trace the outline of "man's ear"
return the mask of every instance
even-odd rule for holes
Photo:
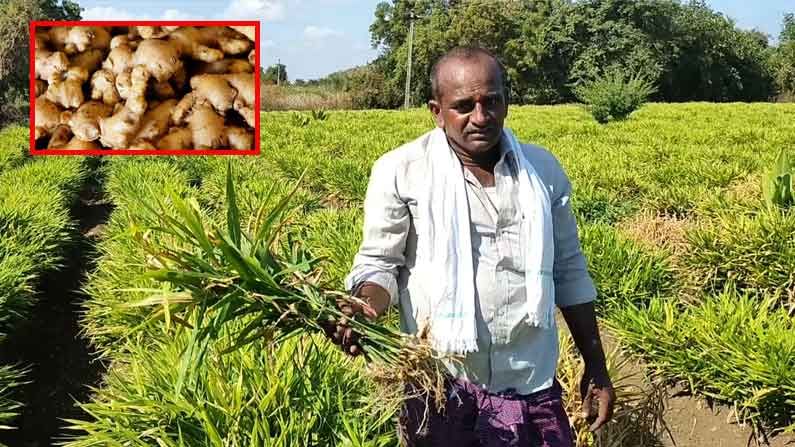
[[[438,128],[444,128],[444,120],[441,113],[441,106],[437,100],[433,99],[428,101],[428,105],[429,109],[433,115],[434,119]]]

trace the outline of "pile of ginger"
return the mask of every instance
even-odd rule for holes
[[[179,26],[137,26],[121,27],[55,26],[47,28],[37,28],[35,36],[35,136],[37,149],[236,149],[250,150],[254,148],[254,71],[257,66],[254,48],[254,26],[211,26],[201,27]]]

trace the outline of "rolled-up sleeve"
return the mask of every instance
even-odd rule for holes
[[[398,195],[396,177],[398,170],[395,161],[388,157],[381,157],[373,166],[364,203],[364,221],[362,242],[353,262],[351,271],[345,280],[345,286],[352,294],[363,282],[373,282],[383,287],[389,292],[391,304],[396,304],[398,300],[397,276],[399,267],[405,264],[405,244],[410,225],[410,216],[408,207]]]
[[[581,304],[595,300],[597,293],[592,279],[588,271],[585,258],[582,252],[578,235],[576,219],[572,211],[570,201],[572,189],[569,179],[561,168],[559,174],[562,178],[559,198],[552,205],[552,211],[555,253],[554,269],[555,297],[556,305],[561,308]]]

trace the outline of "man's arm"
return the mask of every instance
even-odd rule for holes
[[[587,269],[585,257],[582,253],[578,236],[576,220],[570,206],[571,186],[570,182],[561,168],[560,173],[562,177],[559,198],[552,204],[553,227],[555,250],[554,276],[556,293],[555,300],[562,313],[576,345],[584,360],[585,370],[580,385],[584,416],[592,422],[590,429],[594,432],[612,418],[615,396],[607,368],[595,312],[594,302],[596,290]],[[596,414],[592,407],[594,397],[600,403]]]
[[[410,223],[410,215],[407,206],[397,192],[396,181],[397,168],[392,158],[382,157],[373,166],[364,203],[364,226],[362,243],[356,256],[350,273],[345,280],[345,284],[350,293],[362,299],[366,304],[340,302],[340,310],[350,317],[361,314],[372,320],[383,314],[390,305],[397,303],[397,278],[398,270],[405,262],[405,245]],[[333,327],[326,330],[334,343],[340,344],[346,353],[353,355],[361,353],[357,335],[347,325],[347,321],[340,321]]]
[[[373,166],[364,203],[364,219],[362,243],[355,257],[351,271],[345,279],[345,286],[350,293],[364,297],[373,297],[381,304],[382,295],[377,292],[381,289],[387,292],[388,304],[397,304],[397,281],[398,269],[405,264],[405,246],[410,224],[410,215],[407,204],[403,202],[397,190],[397,175],[399,167],[393,153],[377,160]]]
[[[389,306],[391,301],[390,294],[385,288],[378,284],[373,282],[364,282],[354,295],[364,300],[370,307],[373,311],[369,314],[365,312],[367,316],[374,319],[385,313]]]

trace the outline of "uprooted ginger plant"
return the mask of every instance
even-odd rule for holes
[[[148,323],[165,320],[166,331],[173,322],[192,331],[191,343],[183,355],[177,389],[181,389],[196,362],[203,362],[210,349],[223,355],[265,336],[275,344],[293,335],[324,332],[324,321],[336,321],[344,317],[336,302],[359,299],[344,292],[320,288],[315,262],[284,230],[290,223],[289,200],[296,190],[277,201],[269,193],[264,203],[245,225],[239,212],[230,165],[227,172],[227,210],[225,226],[215,224],[204,217],[198,203],[174,194],[154,205],[141,203],[149,211],[141,215],[136,225],[135,237],[148,253],[147,263],[151,269],[145,276],[168,285],[172,292],[153,291],[153,296],[131,306],[155,307]],[[384,408],[393,408],[397,400],[405,398],[403,385],[408,383],[439,409],[444,407],[444,365],[422,334],[406,335],[386,326],[355,317],[349,319],[349,325],[363,337],[360,342],[372,377],[383,390]]]

